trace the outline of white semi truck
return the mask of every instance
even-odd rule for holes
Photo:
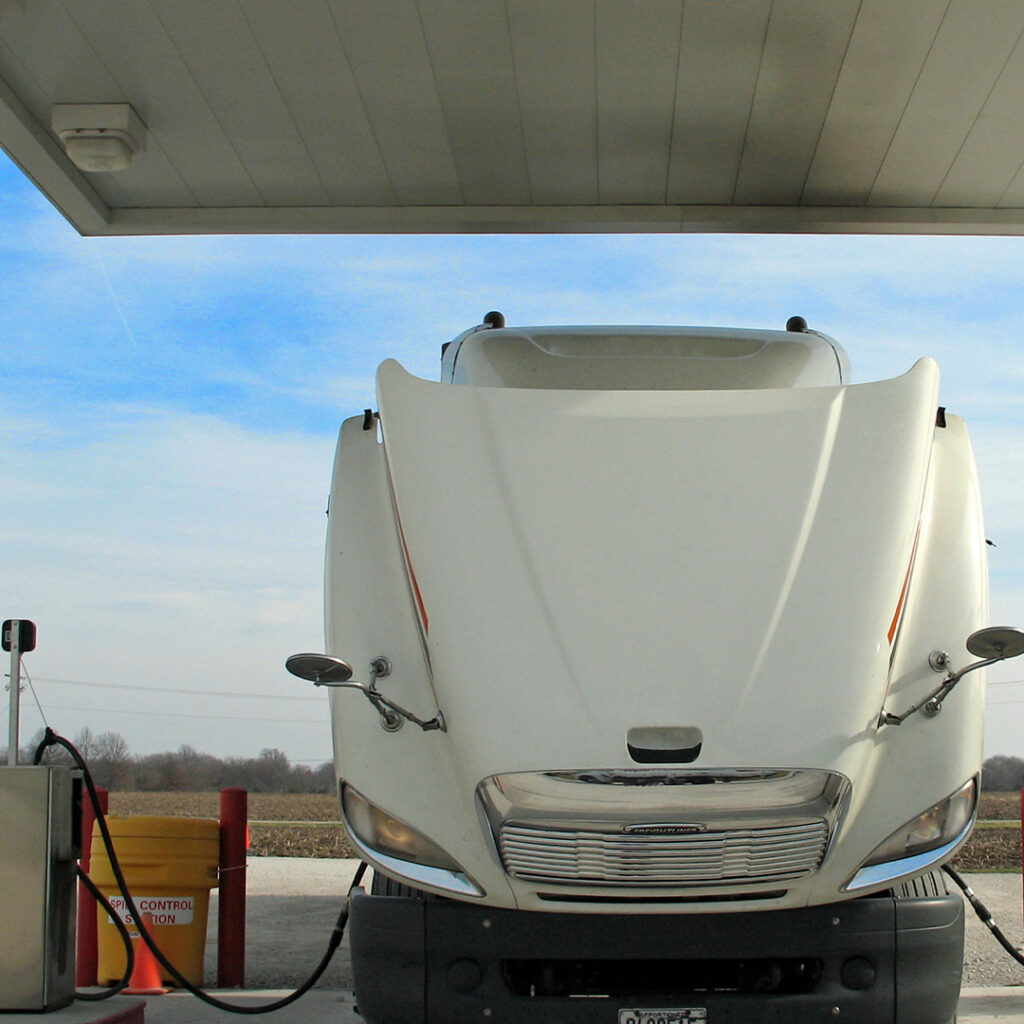
[[[352,898],[350,924],[357,1005],[371,1024],[561,1021],[612,1024],[847,1021],[940,1024],[954,1017],[962,971],[963,901],[946,893],[938,868],[966,840],[976,815],[983,736],[983,665],[1024,650],[1018,630],[988,628],[985,544],[974,461],[963,422],[938,407],[938,367],[925,358],[899,378],[852,386],[841,346],[794,317],[783,331],[645,327],[508,327],[496,312],[443,348],[441,382],[419,380],[390,359],[377,370],[377,408],[342,424],[330,501],[326,575],[327,653],[294,655],[290,670],[332,690],[333,735],[343,817],[353,845],[374,870],[372,891]]]

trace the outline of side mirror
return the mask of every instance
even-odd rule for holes
[[[1009,659],[1024,654],[1024,628],[995,626],[978,630],[967,639],[966,646],[969,652],[979,658],[989,662]],[[970,667],[962,671],[969,671]]]
[[[325,654],[313,653],[301,653],[290,656],[286,661],[285,667],[292,674],[320,686],[347,682],[353,675],[353,668],[342,659]]]

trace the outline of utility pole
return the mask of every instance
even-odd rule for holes
[[[20,695],[21,653],[34,650],[36,638],[36,626],[31,620],[4,620],[2,627],[2,649],[10,652],[10,705],[7,762],[9,766],[17,766],[19,742]]]

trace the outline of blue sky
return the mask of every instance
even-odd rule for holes
[[[138,754],[186,744],[223,756],[247,756],[275,746],[299,762],[330,758],[326,700],[283,670],[288,653],[322,649],[321,587],[324,516],[334,441],[341,420],[373,404],[373,372],[390,355],[421,376],[436,378],[440,345],[496,307],[513,323],[633,323],[779,327],[794,313],[840,340],[849,353],[858,382],[902,373],[921,355],[935,356],[943,370],[942,403],[968,420],[981,472],[991,550],[993,623],[1024,623],[1024,239],[785,236],[501,236],[80,238],[5,158],[0,156],[0,302],[2,389],[0,400],[0,617],[33,617],[39,628],[39,648],[25,659],[50,725],[71,736],[81,727],[120,732]],[[1024,682],[1024,665],[1017,661],[991,672],[987,752],[1024,755]],[[42,724],[31,694],[24,694],[23,737]],[[6,698],[0,725],[6,738]]]

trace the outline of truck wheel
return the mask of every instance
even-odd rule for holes
[[[939,869],[934,869],[918,876],[908,879],[897,885],[891,890],[891,895],[897,899],[912,899],[948,895],[944,872]]]

